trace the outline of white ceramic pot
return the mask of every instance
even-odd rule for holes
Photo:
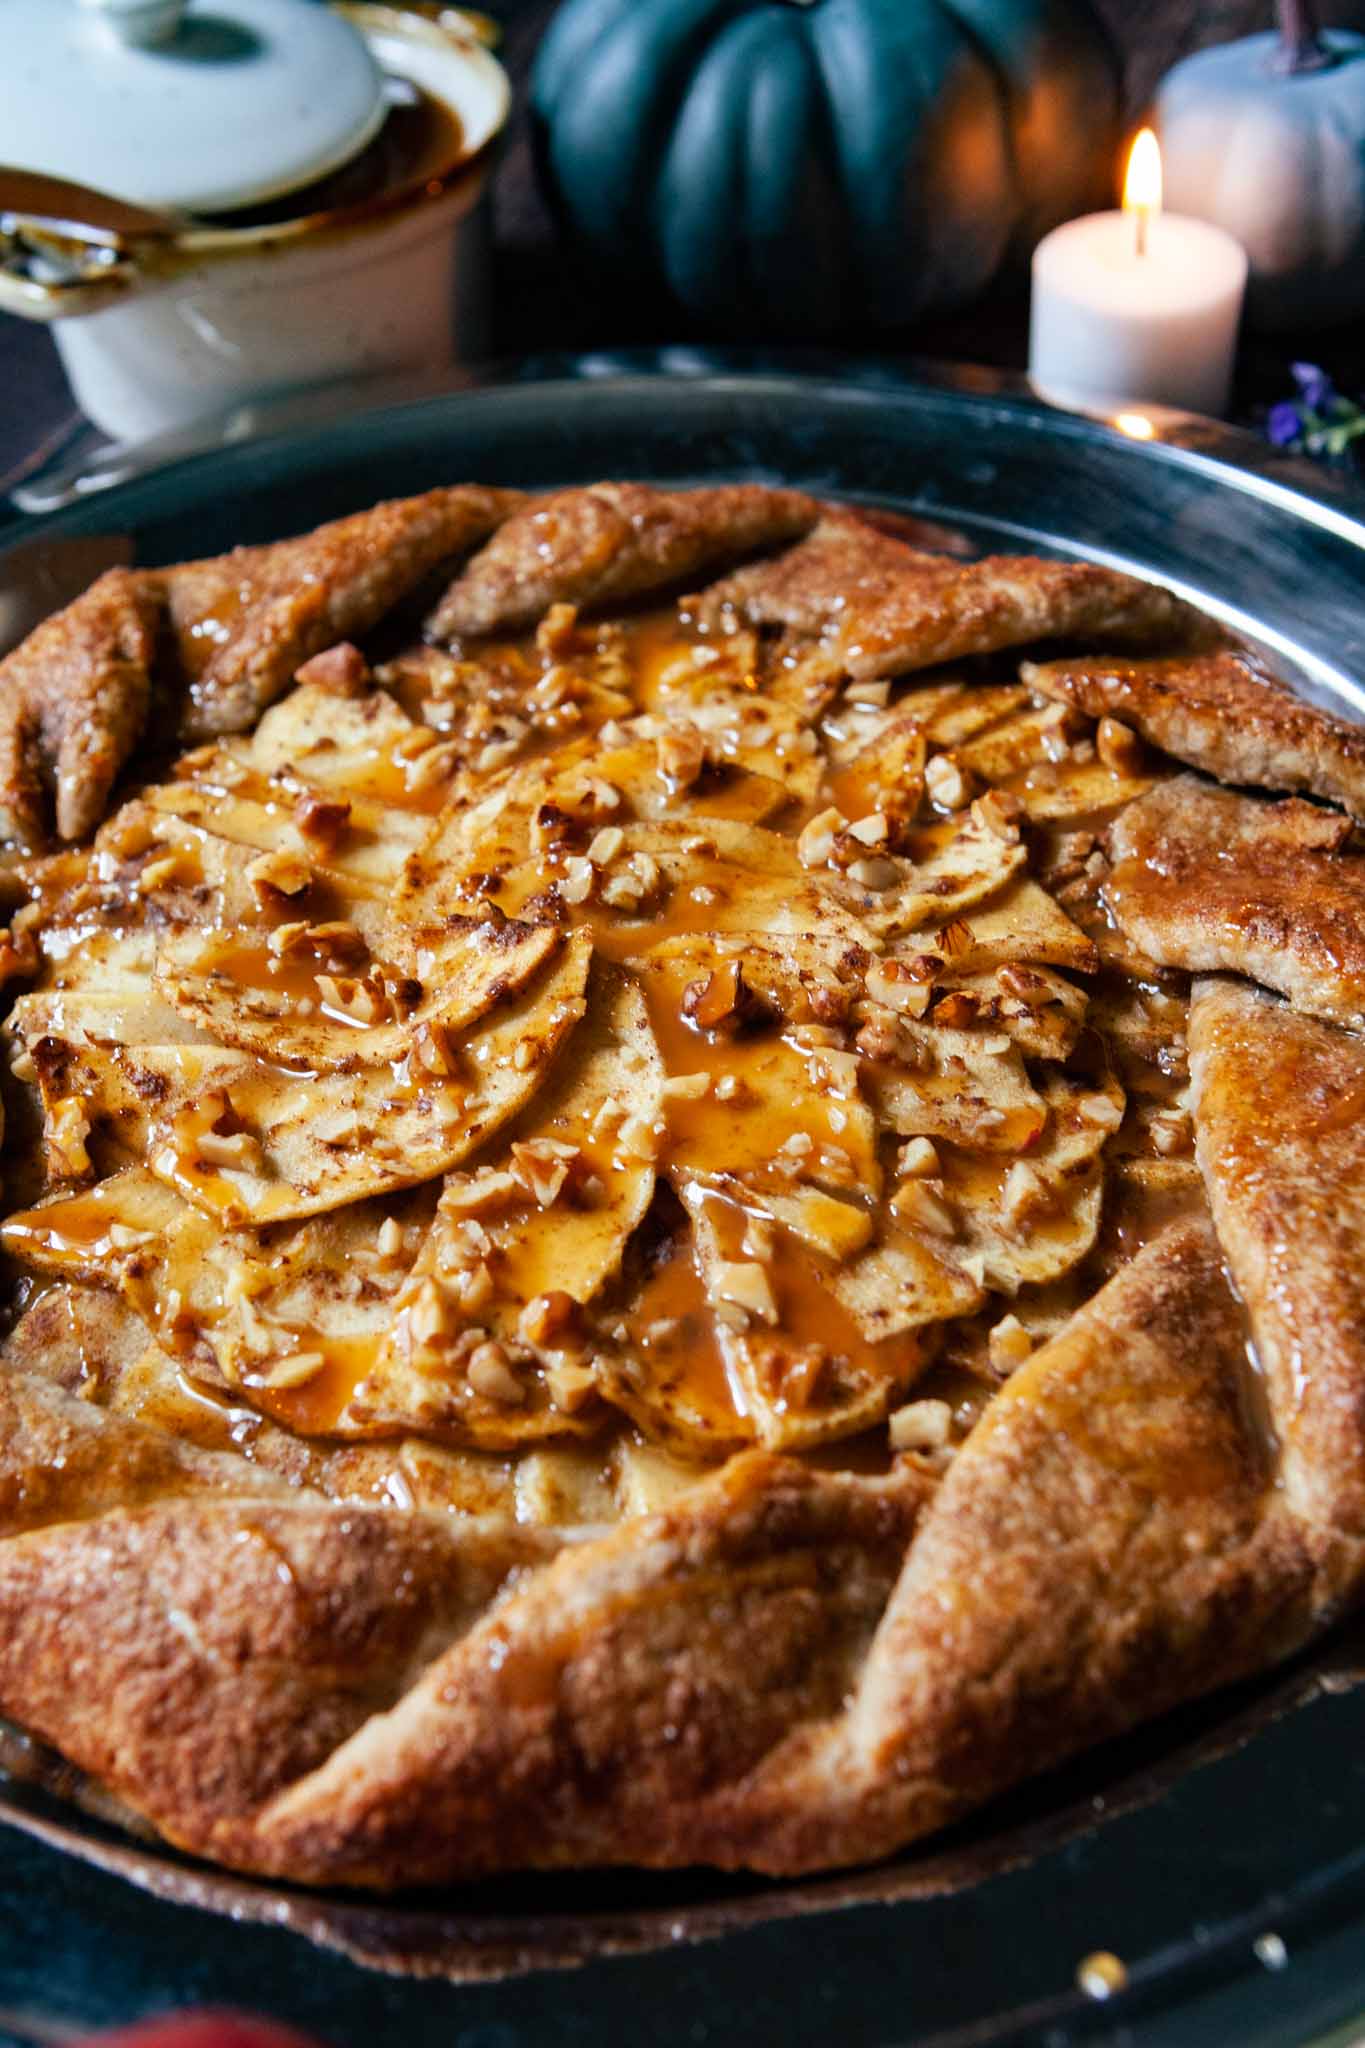
[[[143,439],[248,400],[343,378],[440,368],[480,347],[487,297],[484,187],[511,98],[505,72],[454,9],[429,17],[386,5],[340,4],[337,9],[361,29],[383,73],[410,83],[453,114],[447,160],[424,163],[422,176],[344,208],[249,227],[191,225],[161,240],[130,236],[76,265],[64,250],[46,262],[30,240],[19,263],[0,240],[0,310],[55,323],[56,342],[81,407],[98,426],[119,440]]]

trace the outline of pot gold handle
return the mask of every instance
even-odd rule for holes
[[[398,0],[399,11],[417,15],[437,26],[470,36],[490,51],[496,49],[502,41],[501,25],[488,15],[476,9],[446,4],[446,0]]]
[[[128,294],[138,281],[138,249],[174,240],[179,224],[170,216],[156,213],[71,182],[0,165],[0,309],[44,322],[96,309]]]
[[[502,30],[500,24],[489,16],[474,9],[461,7],[443,9],[442,12],[453,15],[465,24],[479,42],[487,49],[496,50],[502,41]]]

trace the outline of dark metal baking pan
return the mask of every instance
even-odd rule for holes
[[[876,1869],[781,1886],[692,1873],[567,1875],[377,1902],[306,1893],[229,1876],[126,1833],[73,1802],[68,1775],[12,1745],[0,1812],[16,1829],[0,1879],[0,2004],[91,2021],[190,1996],[231,1997],[312,2023],[331,2041],[452,2040],[474,2048],[585,2041],[755,2039],[936,2044],[1019,2041],[1301,2042],[1365,2004],[1365,1856],[1357,1820],[1365,1757],[1360,1645],[1348,1636],[1286,1672],[1188,1709],[1023,1790],[947,1836]],[[1260,641],[1308,692],[1365,716],[1365,498],[1332,479],[1296,472],[1248,438],[1180,417],[1107,423],[1055,412],[1009,380],[826,361],[791,365],[687,351],[526,363],[413,401],[194,456],[0,535],[0,647],[114,558],[158,563],[299,529],[384,496],[466,478],[533,486],[627,475],[662,481],[755,476],[894,507],[952,528],[976,546],[1083,555],[1161,577]],[[1075,1988],[1076,1963],[1101,1946],[1125,1958],[1130,1987],[1114,2005],[1094,2006]],[[283,1929],[407,1981],[395,1984],[285,1938]],[[95,1972],[90,1955],[111,1925],[120,1931]],[[571,1962],[584,1966],[570,1979],[524,1974]]]

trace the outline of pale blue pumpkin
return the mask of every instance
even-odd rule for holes
[[[1247,306],[1249,320],[1265,328],[1306,328],[1365,315],[1365,37],[1345,30],[1319,31],[1296,24],[1295,35],[1267,33],[1201,52],[1175,67],[1160,87],[1154,115],[1164,157],[1166,206],[1222,225],[1246,248],[1250,265]]]
[[[731,334],[818,335],[858,326],[898,327],[929,310],[967,301],[1056,222],[1105,200],[1113,178],[1118,93],[1113,52],[1086,0],[599,0],[565,0],[541,44],[531,86],[539,168],[554,208],[588,257],[616,281],[664,288],[694,316]]]

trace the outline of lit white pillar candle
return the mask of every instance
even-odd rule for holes
[[[1246,254],[1232,236],[1209,223],[1161,211],[1161,158],[1154,134],[1144,129],[1132,147],[1121,210],[1083,217],[1058,227],[1039,244],[1033,259],[1029,369],[1041,394],[1067,404],[1146,400],[1216,415],[1226,407],[1247,269]]]

